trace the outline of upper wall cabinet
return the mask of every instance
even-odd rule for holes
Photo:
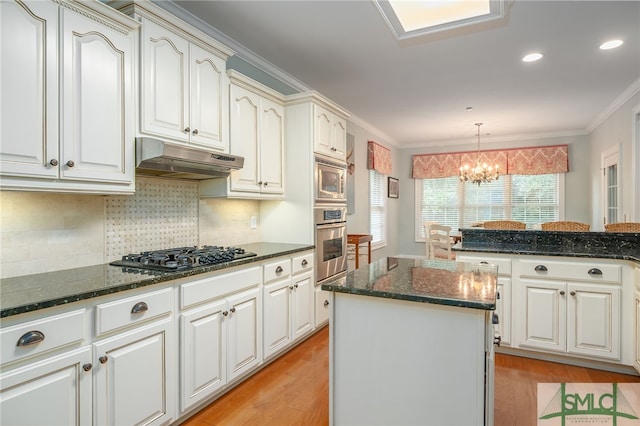
[[[133,60],[138,23],[97,1],[77,3],[70,1],[48,1],[0,1],[1,47],[1,137],[0,160],[3,189],[99,193],[133,193],[135,119],[133,91],[134,73]]]
[[[286,105],[294,105],[308,103],[311,105],[311,110],[313,115],[312,120],[313,149],[314,153],[344,162],[346,161],[346,119],[349,115],[349,113],[315,91],[287,96]]]
[[[201,197],[219,197],[265,199],[283,198],[284,194],[284,108],[282,95],[230,69],[229,74],[231,80],[229,101],[230,109],[230,153],[244,157],[244,164],[242,169],[232,172],[228,179],[215,179],[201,182]]]
[[[148,2],[135,2],[119,9],[142,22],[140,46],[140,130],[142,134],[158,137],[180,143],[191,144],[227,153],[229,148],[228,121],[228,78],[226,72],[226,60],[233,52],[202,33]]]

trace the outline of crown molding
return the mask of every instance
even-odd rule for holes
[[[617,110],[633,96],[640,91],[640,78],[635,81],[626,89],[608,106],[604,109],[586,129],[587,132],[590,133],[607,119]]]

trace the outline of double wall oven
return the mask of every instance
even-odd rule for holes
[[[332,162],[316,157],[315,168],[315,206],[314,210],[316,257],[316,279],[318,283],[345,273],[347,269],[346,196],[346,187],[347,171],[346,164]]]

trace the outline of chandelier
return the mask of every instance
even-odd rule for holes
[[[482,183],[489,183],[499,178],[498,164],[493,167],[480,162],[480,126],[484,123],[475,123],[478,129],[477,128],[478,149],[477,147],[478,155],[475,167],[471,167],[468,165],[460,166],[460,181],[465,182],[470,182],[479,185]]]

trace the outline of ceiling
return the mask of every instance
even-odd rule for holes
[[[640,86],[640,1],[510,1],[503,19],[398,41],[372,1],[198,1],[176,0],[175,4],[240,44],[233,47],[241,58],[253,64],[272,64],[271,74],[284,80],[291,78],[292,87],[314,89],[349,111],[357,123],[365,123],[387,142],[400,148],[476,142],[476,122],[482,122],[482,140],[505,140],[587,134],[615,104],[628,99]],[[621,38],[625,43],[617,49],[601,52],[599,45],[610,38]],[[521,58],[533,50],[545,54],[541,62],[523,63]]]

